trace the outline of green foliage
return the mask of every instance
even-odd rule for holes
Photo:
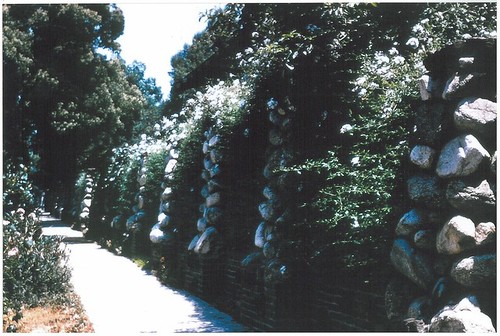
[[[146,207],[151,213],[152,217],[156,217],[157,213],[157,209],[159,202],[159,197],[163,191],[161,187],[161,183],[163,180],[165,173],[165,159],[167,156],[167,152],[164,147],[160,150],[156,152],[152,152],[148,154],[145,167],[146,167],[146,174],[147,178],[146,180],[144,196],[147,202]]]
[[[146,78],[145,75],[146,68],[145,64],[135,61],[127,67],[127,75],[131,85],[137,85],[147,102],[146,106],[140,111],[138,120],[135,121],[132,136],[137,137],[141,134],[149,134],[153,132],[153,126],[157,121],[161,119],[162,97],[161,89],[156,84],[156,80],[153,78]]]
[[[21,310],[23,306],[32,307],[48,303],[63,302],[69,290],[70,269],[67,263],[67,252],[61,249],[61,238],[41,236],[41,226],[33,213],[26,216],[23,209],[18,209],[15,214],[6,216],[3,226],[3,311],[4,315],[10,308],[17,313],[17,318],[21,317]]]
[[[114,216],[119,214],[128,215],[131,213],[131,208],[135,193],[137,193],[137,175],[139,171],[140,161],[141,159],[132,154],[132,148],[126,144],[123,146],[113,150],[114,154],[111,159],[111,162],[106,173],[105,183],[103,189],[106,193],[105,197],[111,203],[108,210],[110,215]]]
[[[403,189],[408,148],[407,139],[412,130],[411,101],[418,99],[417,79],[424,73],[423,60],[428,53],[443,47],[445,43],[472,36],[491,36],[495,33],[496,4],[458,4],[330,3],[326,4],[251,4],[231,5],[208,14],[209,21],[208,30],[215,44],[230,46],[231,39],[238,39],[241,47],[235,55],[239,68],[231,70],[250,84],[253,97],[248,108],[254,112],[262,108],[262,102],[287,103],[299,116],[301,128],[297,132],[309,140],[313,134],[324,142],[311,140],[304,148],[310,156],[309,160],[291,169],[304,176],[316,175],[325,178],[316,182],[317,194],[312,203],[308,203],[308,243],[299,236],[286,238],[308,246],[309,257],[316,258],[331,246],[339,265],[348,268],[365,266],[372,262],[383,260],[392,235],[393,224],[406,206]],[[314,115],[327,115],[323,128],[307,128]]]
[[[16,317],[21,318],[21,306],[33,306],[64,299],[67,293],[70,276],[70,271],[66,264],[67,256],[60,246],[60,239],[52,237],[42,236],[41,225],[33,211],[35,210],[33,188],[28,169],[22,165],[17,166],[7,163],[4,168],[3,202],[4,206],[3,237],[3,309],[4,315],[10,308],[16,313]]]
[[[324,242],[325,246],[333,246],[339,260],[346,267],[357,267],[369,264],[375,265],[382,260],[393,234],[392,230],[398,218],[407,207],[406,191],[402,188],[408,169],[407,159],[409,151],[407,140],[412,131],[412,112],[410,102],[419,99],[416,81],[425,71],[423,60],[429,51],[435,51],[450,42],[468,36],[488,36],[494,29],[494,4],[428,4],[403,30],[409,33],[402,37],[407,39],[405,46],[395,40],[392,46],[382,51],[373,47],[357,51],[361,65],[352,83],[351,93],[345,92],[351,108],[348,120],[338,131],[340,146],[333,147],[325,158],[308,162],[297,170],[303,173],[309,171],[325,174],[326,184],[319,192],[313,205],[320,212],[316,224],[323,225],[330,232],[329,236],[332,240]],[[371,248],[371,254],[356,253]]]
[[[123,33],[123,15],[115,5],[91,5],[67,4],[63,5],[3,5],[4,33],[7,38],[3,40],[4,62],[4,83],[8,83],[6,93],[4,122],[6,139],[6,154],[27,164],[29,150],[40,157],[39,171],[35,179],[44,188],[50,188],[60,183],[67,187],[73,183],[80,167],[101,167],[106,165],[111,149],[130,136],[133,121],[146,103],[138,86],[127,79],[124,62],[118,58],[109,60],[98,52],[98,48],[117,51],[118,45],[114,40]]]
[[[17,207],[21,207],[29,211],[34,210],[35,205],[35,201],[33,193],[33,185],[29,175],[29,169],[22,164],[15,166],[9,162],[5,162],[3,169],[3,200],[4,212],[8,213],[17,209]]]
[[[172,98],[181,93],[178,91],[178,87],[185,79],[187,75],[213,54],[213,46],[205,31],[194,35],[191,45],[185,44],[182,50],[171,58],[172,71],[168,73],[172,79],[171,82],[173,86],[172,89],[173,93]]]

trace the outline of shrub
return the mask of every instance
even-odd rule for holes
[[[7,164],[4,174],[4,187],[3,200],[5,207],[3,227],[3,313],[6,314],[8,310],[12,310],[16,319],[21,318],[21,307],[26,306],[31,307],[46,303],[64,300],[69,288],[70,270],[67,264],[67,256],[61,248],[60,239],[55,237],[41,236],[42,228],[35,214],[29,211],[34,210],[34,198],[32,194],[32,186],[28,170],[22,165],[17,169],[12,165]]]
[[[29,211],[33,210],[34,204],[33,186],[28,173],[29,169],[25,166],[21,164],[17,167],[7,161],[4,166],[3,185],[3,200],[4,212],[10,212],[16,210],[19,206]]]
[[[3,225],[3,311],[4,315],[10,309],[16,312],[16,318],[21,317],[21,310],[22,306],[33,307],[48,303],[64,302],[69,290],[70,272],[65,251],[61,247],[61,238],[41,236],[41,226],[33,213],[25,216],[24,209],[20,208],[15,214],[6,216],[6,220]]]

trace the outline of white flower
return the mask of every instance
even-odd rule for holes
[[[389,50],[389,54],[393,56],[396,55],[400,54],[399,53],[399,51],[395,48],[394,47]]]
[[[388,63],[389,61],[389,59],[384,52],[380,51],[377,51],[375,54],[375,59],[377,63],[377,64]]]
[[[360,227],[359,223],[357,219],[357,217],[353,217],[352,227],[354,228],[358,228]]]
[[[362,88],[359,92],[359,96],[364,96],[367,92],[368,91],[364,88]]]
[[[351,159],[351,164],[355,166],[358,165],[359,165],[360,160],[359,156],[356,156]]]
[[[340,133],[343,134],[348,132],[352,130],[353,129],[352,125],[348,124],[343,125],[340,129]]]
[[[424,32],[424,27],[422,25],[418,24],[414,26],[413,25],[412,31],[415,33],[420,33]]]
[[[419,43],[418,39],[413,37],[414,38],[410,38],[406,43],[406,45],[407,45],[415,49],[418,48],[419,44]]]
[[[405,60],[405,58],[401,56],[396,56],[394,59],[394,63],[400,65],[398,64],[403,64]]]
[[[364,84],[366,82],[367,78],[363,76],[364,77],[361,77],[357,78],[355,82],[356,84],[356,85],[360,86]]]

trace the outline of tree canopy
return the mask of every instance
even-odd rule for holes
[[[135,76],[133,67],[128,68],[119,56],[119,46],[116,40],[123,32],[124,18],[120,9],[114,5],[92,5],[68,4],[64,5],[3,5],[4,129],[4,153],[7,158],[31,166],[39,185],[44,188],[58,184],[66,185],[74,181],[78,169],[103,165],[112,148],[130,137],[134,122],[148,102],[141,91],[147,88],[150,97],[159,94],[152,83],[144,82],[143,73]],[[99,49],[109,50],[113,55],[109,60]]]

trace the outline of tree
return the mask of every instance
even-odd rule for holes
[[[146,103],[138,86],[127,78],[127,70],[123,61],[118,56],[119,46],[115,41],[123,32],[124,17],[116,5],[88,5],[68,4],[64,5],[3,5],[4,24],[3,33],[5,111],[4,115],[5,149],[7,155],[29,163],[29,152],[36,153],[40,158],[36,181],[42,188],[71,185],[79,168],[104,166],[112,148],[131,135],[133,122]],[[100,47],[116,54],[111,60],[96,51]],[[22,141],[14,141],[21,134]]]
[[[133,130],[133,137],[136,138],[141,134],[146,133],[152,133],[153,125],[161,119],[163,100],[160,87],[158,87],[154,78],[145,78],[146,64],[134,60],[133,64],[126,66],[127,78],[131,85],[137,85],[142,94],[146,100],[146,106],[141,110],[139,119],[135,124]]]

